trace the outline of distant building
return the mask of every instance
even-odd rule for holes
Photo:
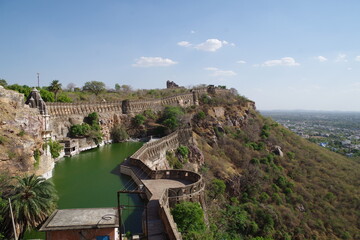
[[[116,208],[86,208],[82,209],[66,209],[56,210],[47,220],[39,230],[46,232],[46,240],[81,240],[85,239],[102,240],[118,240],[118,230],[119,224],[118,219],[118,212]]]

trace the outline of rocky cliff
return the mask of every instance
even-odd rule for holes
[[[42,134],[45,129],[43,127],[44,125],[42,116],[39,113],[38,109],[34,109],[24,104],[24,95],[10,90],[6,90],[0,86],[0,170],[5,171],[13,175],[27,172],[29,173],[34,172],[39,175],[47,173],[52,168],[53,162],[49,153],[43,150],[43,143]]]

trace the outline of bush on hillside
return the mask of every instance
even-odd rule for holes
[[[118,125],[117,125],[113,127],[111,131],[111,138],[113,141],[114,142],[121,142],[126,141],[129,137],[129,136],[124,126]]]

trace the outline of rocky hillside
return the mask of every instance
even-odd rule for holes
[[[193,128],[198,135],[197,141],[205,157],[205,164],[201,169],[201,173],[207,178],[208,194],[208,214],[212,228],[206,239],[251,239],[255,237],[264,237],[260,239],[360,239],[360,163],[327,150],[301,138],[270,119],[262,117],[255,109],[252,102],[245,102],[238,99],[227,99],[203,98],[202,105],[195,110],[192,122]],[[219,184],[215,184],[218,180],[226,182],[226,192],[219,191]]]
[[[43,174],[47,168],[47,159],[42,148],[43,143],[41,133],[43,124],[41,115],[39,115],[38,110],[29,108],[28,106],[24,104],[24,95],[10,90],[6,90],[0,86],[0,170],[8,173],[11,175],[16,175],[27,172],[28,173],[35,172],[38,174]]]

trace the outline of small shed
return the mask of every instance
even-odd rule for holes
[[[52,214],[42,226],[39,230],[46,232],[46,240],[83,240],[87,239],[96,240],[118,240],[118,229],[119,225],[117,208],[86,208],[82,209],[62,209],[54,211]]]

